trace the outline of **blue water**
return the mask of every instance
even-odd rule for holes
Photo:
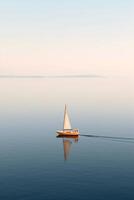
[[[0,79],[1,98],[0,105],[1,110],[0,117],[0,200],[53,200],[62,199],[66,200],[71,199],[84,200],[88,199],[97,200],[125,200],[134,199],[134,127],[133,122],[134,118],[134,114],[132,82],[126,78],[114,79],[105,78],[81,79],[34,79],[9,79]],[[77,141],[70,138],[57,138],[55,133],[57,129],[62,128],[63,112],[65,103],[67,103],[73,127],[79,127],[81,135]],[[64,155],[63,141],[70,140],[70,148],[66,161]],[[90,137],[91,135],[96,137]]]

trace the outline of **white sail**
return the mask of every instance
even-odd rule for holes
[[[67,129],[71,129],[71,125],[69,117],[67,112],[67,108],[65,104],[64,120],[63,126],[63,130]]]

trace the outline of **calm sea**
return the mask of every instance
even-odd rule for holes
[[[72,78],[66,77],[58,78],[24,78],[1,78],[0,81],[0,200],[55,200],[60,199],[67,200],[71,199],[84,200],[127,200],[134,199],[134,100],[133,85],[134,81],[128,77],[96,77],[92,78],[86,77]],[[79,128],[81,134],[79,138],[56,138],[56,129],[62,129],[64,108],[65,102],[68,106],[69,113],[73,127]]]

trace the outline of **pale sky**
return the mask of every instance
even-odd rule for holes
[[[134,41],[134,0],[51,0],[0,0],[0,75],[4,74],[11,75],[33,75],[78,74],[116,75],[132,75],[134,71],[134,61],[133,57]]]

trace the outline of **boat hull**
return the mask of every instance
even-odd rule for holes
[[[75,130],[71,130],[65,131],[63,130],[59,131],[61,130],[57,131],[57,133],[60,137],[61,136],[78,136],[79,135],[79,131],[74,129]]]

